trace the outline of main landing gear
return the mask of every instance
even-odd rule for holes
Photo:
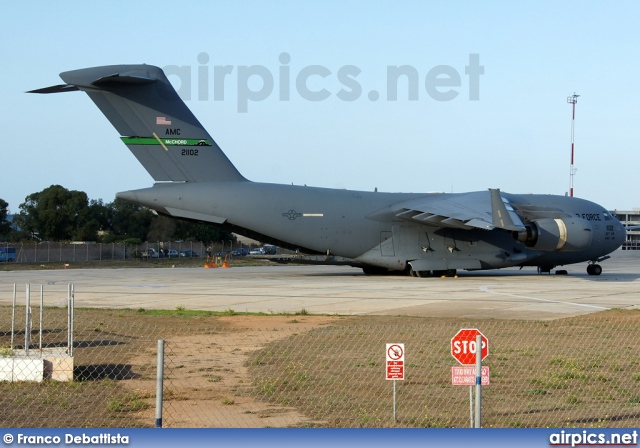
[[[587,267],[587,272],[589,275],[593,275],[597,276],[601,274],[602,272],[602,267],[598,264],[594,263],[590,263]]]
[[[426,278],[431,276],[431,271],[427,270],[428,271],[416,271],[411,267],[409,267],[408,270],[407,274],[413,277]]]
[[[456,269],[439,270],[429,271],[416,271],[409,265],[407,272],[407,274],[413,277],[425,278],[433,276],[434,277],[455,277],[457,273]]]
[[[368,276],[374,276],[387,275],[389,272],[389,270],[385,268],[378,267],[372,266],[366,266],[362,268],[364,274]]]
[[[601,274],[603,270],[601,266],[595,262],[590,262],[587,268],[587,274],[597,276]],[[550,274],[552,269],[555,268],[552,266],[538,266],[537,270],[539,274],[542,273],[546,273]],[[558,270],[555,274],[562,274],[566,275],[568,273],[562,269],[562,271]]]

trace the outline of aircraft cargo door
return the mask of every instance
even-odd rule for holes
[[[381,231],[380,234],[380,240],[381,256],[395,256],[395,253],[391,231]]]

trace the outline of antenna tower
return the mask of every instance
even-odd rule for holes
[[[567,97],[567,103],[572,104],[572,111],[571,134],[571,148],[570,171],[570,189],[569,196],[574,197],[574,175],[577,170],[574,166],[575,145],[574,144],[575,118],[575,113],[576,109],[577,99],[580,95],[578,95],[574,92],[572,96]]]

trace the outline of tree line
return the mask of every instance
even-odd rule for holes
[[[20,211],[13,216],[13,220],[8,220],[8,203],[0,198],[0,241],[15,242],[40,241],[93,241],[105,243],[120,242],[136,243],[146,241],[173,241],[177,240],[206,242],[233,239],[231,233],[208,223],[197,223],[159,215],[144,207],[118,199],[106,204],[101,200],[90,200],[85,192],[66,189],[59,185],[53,185],[39,192],[29,195],[19,207]]]

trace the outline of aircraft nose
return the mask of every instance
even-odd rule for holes
[[[616,235],[618,235],[617,241],[621,246],[626,240],[626,229],[624,225],[619,221],[617,221],[618,231],[617,233],[616,231]]]

